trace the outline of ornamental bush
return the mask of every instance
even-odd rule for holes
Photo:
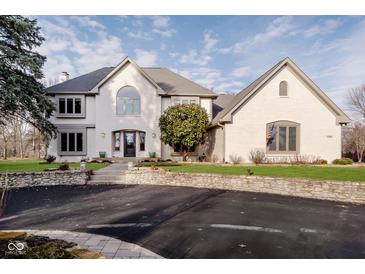
[[[341,159],[336,159],[332,161],[333,164],[338,165],[351,165],[353,162],[353,160],[349,158],[339,158]]]
[[[185,162],[189,151],[194,151],[195,147],[204,143],[206,136],[206,131],[208,124],[208,116],[205,109],[195,104],[185,105],[187,104],[178,104],[180,105],[171,106],[167,109],[164,112],[161,116],[159,121],[159,125],[161,133],[161,139],[164,143],[169,145],[174,148],[175,151],[179,151]]]

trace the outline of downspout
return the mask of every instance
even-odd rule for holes
[[[225,128],[223,124],[222,124],[218,121],[217,125],[222,128],[223,132],[223,163],[225,163],[225,143],[226,145],[225,140]]]

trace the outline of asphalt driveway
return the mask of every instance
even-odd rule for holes
[[[365,258],[365,206],[323,201],[262,194],[177,187],[145,186],[120,186],[60,186],[17,189],[10,191],[5,210],[0,218],[0,229],[49,229],[79,231],[101,234],[114,237],[124,241],[135,243],[167,258]]]

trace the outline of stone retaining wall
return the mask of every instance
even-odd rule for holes
[[[225,175],[213,174],[181,173],[168,172],[161,170],[153,170],[144,168],[142,169],[125,171],[125,184],[148,184],[157,185],[180,186],[217,189],[231,190],[253,192],[267,193],[317,199],[338,201],[365,204],[365,183],[357,182],[325,181],[272,177],[246,176]]]
[[[6,187],[11,188],[39,186],[64,185],[79,185],[86,184],[90,176],[90,172],[86,171],[74,170],[64,171],[40,172],[36,172],[8,173],[9,174],[1,173],[0,176],[0,188],[4,188]]]

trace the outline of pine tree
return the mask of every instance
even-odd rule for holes
[[[0,124],[4,124],[5,122],[14,118],[19,118],[33,125],[48,137],[53,137],[56,133],[56,127],[47,120],[54,109],[52,101],[46,96],[42,82],[43,75],[42,68],[46,58],[34,50],[41,45],[44,40],[40,33],[40,28],[37,24],[37,20],[33,20],[20,16],[0,16]]]

